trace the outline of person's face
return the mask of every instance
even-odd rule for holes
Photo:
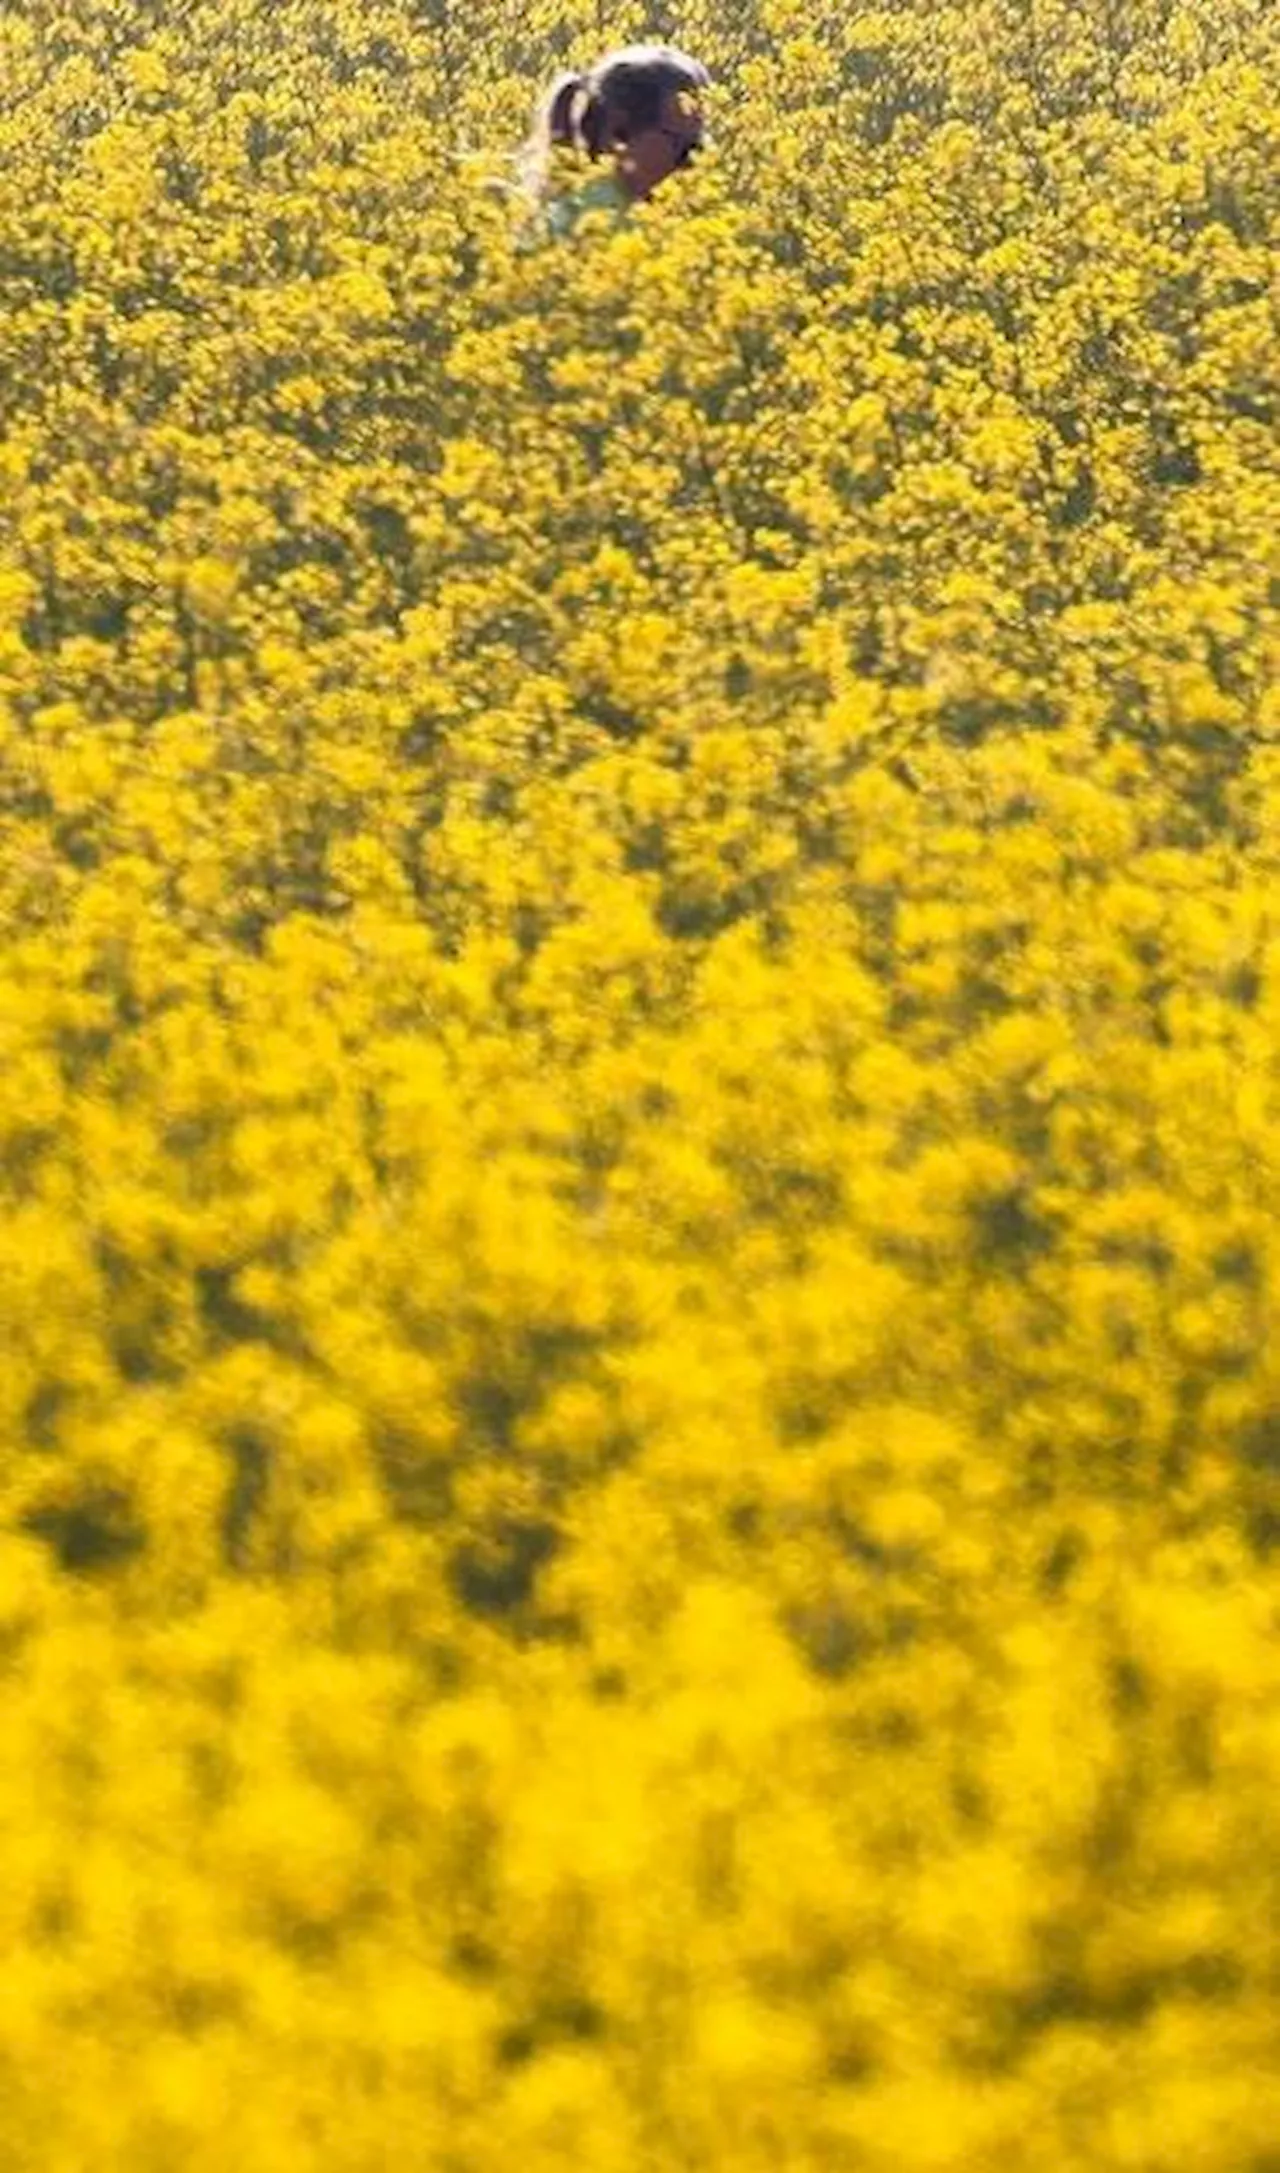
[[[701,146],[705,128],[695,100],[686,92],[667,92],[657,123],[626,136],[614,133],[619,172],[632,197],[647,198],[670,174],[688,162]]]

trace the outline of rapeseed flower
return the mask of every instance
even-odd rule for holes
[[[1156,2167],[1262,2173],[1274,2155],[1280,1473],[1273,389],[1270,368],[1278,32],[1262,0],[841,8],[826,0],[693,1],[659,25],[708,70],[706,156],[555,246],[534,245],[512,164],[539,91],[655,23],[562,0],[425,5],[195,0],[167,27],[142,0],[33,0],[0,22],[0,1317],[3,1335],[0,2104],[16,2171],[374,2173],[406,2133],[430,2165],[963,2173]]]

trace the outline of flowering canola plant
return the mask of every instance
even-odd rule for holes
[[[1274,289],[1280,21],[1265,0],[744,1],[635,11],[568,0],[20,1],[0,18],[0,1320],[3,1330],[0,2119],[6,2172],[551,2173],[1276,2173],[1280,1978],[1280,1169]],[[708,154],[631,214],[549,241],[519,202],[507,160],[554,71],[639,35],[671,36],[711,68]]]

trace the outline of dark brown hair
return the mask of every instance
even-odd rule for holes
[[[539,108],[523,159],[527,185],[537,194],[545,189],[552,153],[560,147],[578,150],[594,161],[602,155],[613,132],[624,137],[659,124],[667,94],[684,90],[695,96],[711,81],[704,65],[672,46],[638,45],[613,50],[582,75],[568,71],[559,76]]]

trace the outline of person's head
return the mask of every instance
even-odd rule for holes
[[[536,179],[544,178],[550,155],[559,147],[577,149],[593,161],[612,157],[622,185],[635,200],[647,197],[674,171],[697,153],[704,136],[700,96],[711,80],[705,66],[674,47],[658,45],[639,45],[613,50],[583,75],[567,72],[558,78],[540,111],[529,150]]]

